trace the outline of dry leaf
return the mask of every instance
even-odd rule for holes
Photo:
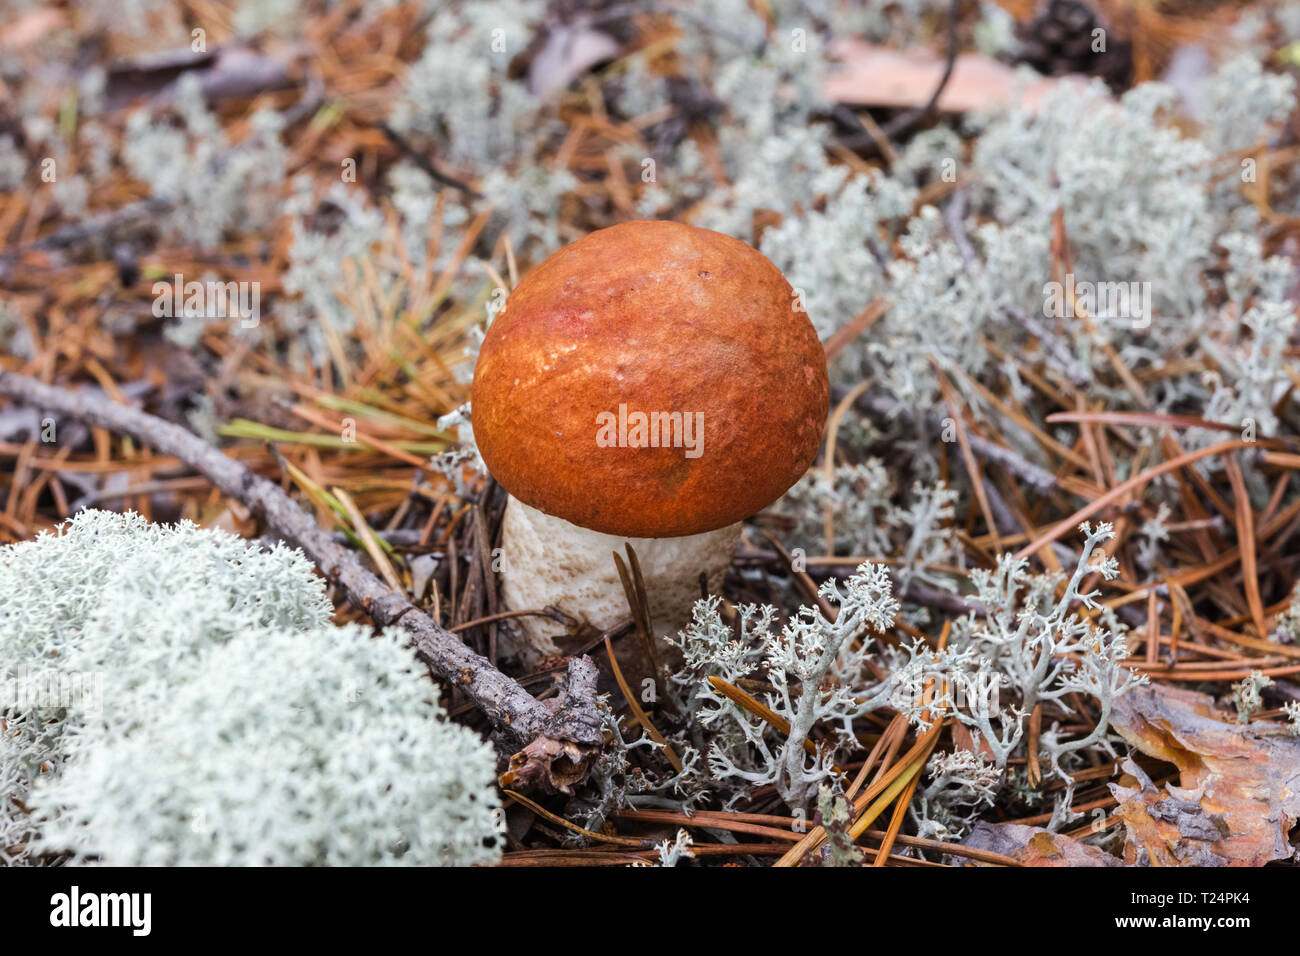
[[[551,31],[541,49],[533,59],[529,69],[528,83],[531,93],[544,98],[563,88],[597,64],[617,58],[621,52],[621,45],[612,37],[600,31],[584,27],[559,26]]]
[[[998,853],[1012,857],[1028,867],[1111,867],[1124,865],[1118,858],[1096,847],[1085,844],[1073,838],[1041,828],[1018,824],[992,824],[981,820],[963,842],[964,846]]]
[[[1300,816],[1300,739],[1282,725],[1259,722],[1243,726],[1215,708],[1211,696],[1155,685],[1133,689],[1117,700],[1111,724],[1134,748],[1179,767],[1181,785],[1160,789],[1130,760],[1123,768],[1139,782],[1137,788],[1110,785],[1129,833],[1126,858],[1132,863],[1166,866],[1259,865],[1295,855],[1287,835]]]
[[[941,81],[946,61],[925,49],[897,50],[868,44],[858,40],[835,40],[829,49],[839,64],[827,79],[824,90],[828,98],[843,104],[897,108],[920,108],[926,105]],[[1057,78],[1039,77],[1022,80],[1016,69],[979,54],[961,54],[956,60],[953,72],[936,106],[941,111],[960,113],[993,109],[1014,103],[1032,108],[1050,91],[1063,84],[1083,85],[1085,81],[1074,77]]]

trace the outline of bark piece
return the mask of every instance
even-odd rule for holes
[[[1129,835],[1126,857],[1131,863],[1167,866],[1258,866],[1295,855],[1287,836],[1300,817],[1300,740],[1283,725],[1261,722],[1243,725],[1217,709],[1209,695],[1154,684],[1133,689],[1118,699],[1110,722],[1131,746],[1180,768],[1180,786],[1158,787],[1130,760],[1124,768],[1137,782],[1137,787],[1110,785]]]

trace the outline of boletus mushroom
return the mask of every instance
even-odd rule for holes
[[[710,591],[718,591],[737,545],[742,521],[777,500],[812,465],[829,408],[825,352],[793,289],[776,267],[757,250],[725,234],[668,221],[635,221],[594,232],[551,255],[519,284],[487,332],[475,369],[471,410],[475,437],[488,469],[509,494],[503,525],[503,598],[512,609],[556,608],[603,631],[629,617],[628,605],[612,555],[632,543],[643,571],[656,638],[688,624],[704,572]],[[545,616],[519,617],[527,645],[516,649],[526,661],[575,651],[563,625]]]

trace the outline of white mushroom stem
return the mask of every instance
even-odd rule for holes
[[[551,605],[601,631],[613,628],[630,617],[627,599],[612,554],[625,555],[624,544],[629,542],[635,550],[644,579],[656,641],[662,648],[664,635],[675,635],[689,623],[693,604],[700,596],[699,573],[705,572],[710,593],[718,593],[740,537],[741,524],[691,536],[660,538],[627,538],[591,531],[538,510],[510,496],[503,519],[503,596],[509,608],[538,610]],[[548,656],[570,654],[577,650],[563,625],[546,617],[526,616],[515,619],[525,638],[513,650],[528,665]]]

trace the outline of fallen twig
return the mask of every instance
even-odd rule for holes
[[[944,71],[939,82],[924,107],[903,113],[884,125],[883,130],[889,139],[894,140],[908,133],[932,114],[953,73],[959,46],[957,31],[957,24],[960,12],[958,0],[951,0],[947,23],[947,48]]]
[[[278,486],[181,427],[134,408],[52,386],[13,372],[0,371],[0,393],[13,401],[51,411],[129,436],[200,471],[222,492],[244,504],[282,538],[302,549],[327,578],[340,587],[351,603],[365,611],[378,625],[399,625],[411,635],[417,654],[444,680],[463,691],[490,719],[503,743],[524,748],[511,757],[510,779],[517,786],[540,784],[564,791],[583,779],[602,745],[601,722],[595,699],[597,669],[588,656],[572,659],[558,696],[545,702],[536,700],[518,682],[505,675],[365,568],[355,554],[336,543],[330,531],[321,528]]]

